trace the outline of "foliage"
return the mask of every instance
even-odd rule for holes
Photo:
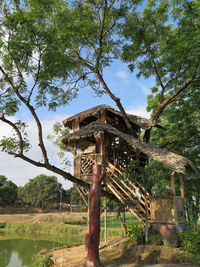
[[[39,255],[35,256],[33,263],[33,266],[38,267],[47,267],[51,265],[52,265],[53,261],[52,258],[53,254],[48,253],[48,254],[43,255],[37,254]]]
[[[43,210],[51,203],[58,202],[60,194],[61,186],[62,185],[57,182],[57,178],[54,176],[47,176],[42,174],[34,178],[29,180],[29,181],[24,187],[21,192],[23,201],[27,204],[31,205],[32,206],[36,206],[42,208]]]
[[[152,196],[159,196],[170,195],[172,194],[171,189],[169,185],[169,180],[170,172],[169,168],[158,162],[153,160],[149,160],[149,164],[144,167],[144,168],[139,166],[136,161],[131,160],[128,167],[125,171],[125,176],[126,176],[135,183],[141,184],[151,195]]]
[[[166,129],[153,128],[151,131],[151,139],[152,143],[189,158],[199,169],[199,145],[200,141],[199,128],[199,86],[200,78],[199,74],[200,66],[199,55],[200,57],[199,44],[200,36],[198,15],[200,8],[198,1],[189,1],[185,0],[177,1],[155,1],[149,0],[144,8],[140,10],[135,10],[129,14],[122,32],[128,42],[124,43],[122,56],[123,60],[128,63],[131,71],[135,69],[138,73],[138,77],[143,76],[147,78],[154,76],[155,82],[148,97],[148,111],[151,111],[151,119],[160,122]],[[189,174],[185,178],[185,186],[186,198],[191,199],[194,195],[198,204],[200,199],[199,177]]]
[[[153,75],[155,78],[155,83],[151,90],[152,94],[148,95],[148,110],[153,111],[152,116],[152,120],[157,120],[162,113],[169,104],[190,99],[194,94],[198,94],[200,78],[199,75],[200,64],[199,59],[200,52],[198,48],[199,46],[199,36],[200,36],[198,15],[200,8],[199,2],[194,0],[192,1],[183,0],[179,1],[171,1],[167,0],[161,1],[156,1],[148,0],[146,6],[141,11],[135,10],[130,13],[123,29],[123,33],[128,42],[124,44],[122,57],[125,61],[130,63],[129,67],[132,71],[136,66],[138,70],[138,78],[142,75],[147,78]]]
[[[47,139],[53,142],[53,144],[60,148],[60,150],[57,154],[60,159],[62,159],[62,163],[65,167],[67,166],[68,168],[71,164],[69,160],[67,159],[65,151],[72,152],[74,152],[73,151],[72,147],[66,147],[66,146],[62,141],[63,138],[70,134],[70,133],[69,129],[64,127],[60,122],[56,122],[53,126],[53,134],[47,136]]]
[[[199,232],[195,231],[187,231],[185,232],[180,232],[176,234],[177,236],[178,241],[179,245],[180,248],[188,251],[192,253],[200,253],[200,236]]]
[[[70,189],[66,190],[66,202],[72,205],[78,205],[82,206],[85,205],[85,204],[76,186],[71,187]]]
[[[154,245],[162,245],[163,243],[162,238],[160,234],[153,232],[155,233],[151,232],[150,231],[149,238],[149,244]]]
[[[192,161],[198,169],[200,162],[199,151],[200,147],[199,146],[200,142],[199,127],[200,126],[198,118],[199,118],[199,106],[192,97],[191,101],[186,101],[175,104],[171,104],[163,113],[161,120],[162,125],[168,129],[164,132],[159,129],[154,129],[152,132],[152,142],[164,148],[166,148],[173,152],[177,153],[186,157]],[[188,172],[184,177],[184,182],[185,196],[188,201],[191,201],[193,195],[197,200],[197,206],[198,204],[200,196],[200,185],[199,181],[200,177],[192,172]]]
[[[0,178],[0,205],[2,206],[9,205],[13,205],[17,199],[17,185],[12,182],[11,180],[7,180],[7,178],[5,176],[1,175]]]
[[[23,1],[12,1],[11,5],[6,1],[2,2],[0,9],[0,52],[1,56],[0,73],[0,121],[11,126],[15,134],[11,136],[4,137],[0,142],[1,150],[38,167],[42,167],[61,175],[66,179],[88,187],[88,185],[50,162],[43,138],[43,128],[38,113],[46,107],[51,111],[55,111],[57,107],[68,105],[82,87],[89,86],[98,96],[106,92],[115,103],[121,112],[130,134],[136,135],[130,124],[119,98],[114,95],[104,79],[104,69],[111,65],[112,61],[120,58],[129,64],[130,71],[137,67],[138,77],[142,75],[146,78],[155,76],[155,83],[148,98],[148,110],[152,112],[151,118],[152,122],[165,120],[167,126],[171,125],[170,118],[164,119],[164,112],[180,114],[184,114],[192,107],[191,116],[187,115],[187,118],[199,116],[197,109],[199,101],[200,64],[199,39],[199,21],[198,17],[200,8],[199,2],[195,0],[187,0],[173,1],[147,0],[143,6],[140,0],[107,1],[79,0],[66,1],[62,0],[42,1],[31,0]],[[174,121],[167,138],[171,145],[179,142],[183,132],[187,140],[196,140],[185,149],[185,155],[189,154],[193,160],[197,154],[198,158],[195,162],[198,167],[199,157],[198,151],[199,147],[198,122],[193,128],[187,125],[188,119],[180,129],[180,131],[176,131],[178,124],[186,119],[180,115],[178,123]],[[37,129],[38,143],[42,156],[36,160],[29,157],[26,152],[31,148],[25,132],[26,122],[20,122],[15,123],[9,117],[26,108],[34,121]],[[163,141],[166,133],[162,131],[155,135],[154,141]],[[144,140],[149,142],[151,128],[145,131]],[[200,191],[198,187],[195,193],[198,199]],[[62,134],[59,124],[56,130]],[[174,146],[172,150],[180,152]],[[63,152],[60,152],[60,158],[64,156]],[[166,188],[165,180],[162,186]],[[185,132],[187,126],[189,130]]]
[[[196,231],[198,230],[198,221],[199,211],[199,207],[194,204],[194,202],[190,202],[190,203],[186,201],[185,202],[185,207],[187,218],[186,216],[187,220],[188,225],[189,223],[190,228],[191,228]]]
[[[135,244],[135,243],[139,244],[143,244],[144,242],[144,228],[142,224],[127,224],[127,238],[129,241],[130,242]]]
[[[6,228],[6,223],[2,222],[0,224],[0,229]]]

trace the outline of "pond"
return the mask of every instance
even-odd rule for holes
[[[37,253],[43,249],[51,249],[59,246],[63,246],[63,244],[51,241],[35,239],[36,238],[35,236],[31,238],[31,236],[28,237],[31,239],[23,239],[19,236],[18,238],[16,235],[13,238],[10,234],[9,236],[1,233],[0,236],[0,267],[27,267],[32,266],[32,262],[34,257]]]

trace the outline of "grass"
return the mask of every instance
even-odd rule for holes
[[[5,222],[6,220],[5,227],[1,230],[8,233],[11,237],[12,233],[21,238],[22,234],[27,238],[32,236],[36,239],[40,239],[53,241],[60,242],[68,246],[82,244],[85,242],[85,233],[87,229],[87,213],[63,213],[62,215],[56,214],[27,214],[27,216],[22,215],[21,222],[19,214],[16,214],[16,223],[14,219],[15,215],[11,217],[7,216],[7,218],[4,217]],[[116,217],[116,213],[108,213],[107,220],[107,238],[120,237],[122,236],[121,225],[119,218]],[[104,219],[102,215],[101,220],[101,228],[100,239],[104,241]],[[133,215],[127,213],[127,221],[135,222],[136,220]],[[1,215],[0,218],[1,221]]]
[[[110,228],[121,228],[121,223],[120,218],[116,216],[116,213],[112,212],[113,213],[108,213],[107,218],[107,227]],[[70,218],[64,221],[65,224],[76,225],[87,227],[87,217],[82,217],[82,219],[80,220],[73,220]],[[129,224],[136,224],[140,223],[138,219],[130,213],[126,213],[126,223]],[[103,213],[100,219],[101,228],[104,228],[104,218]]]

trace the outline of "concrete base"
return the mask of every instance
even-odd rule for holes
[[[158,233],[162,236],[163,242],[164,245],[172,247],[177,247],[178,245],[178,243],[176,237],[176,232],[182,232],[186,230],[186,228],[185,224],[176,225],[172,224],[156,223],[151,223],[150,230],[151,230]]]

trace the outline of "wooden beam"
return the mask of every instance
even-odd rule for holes
[[[184,200],[184,188],[183,181],[183,177],[181,173],[179,173],[180,186],[181,196]]]

